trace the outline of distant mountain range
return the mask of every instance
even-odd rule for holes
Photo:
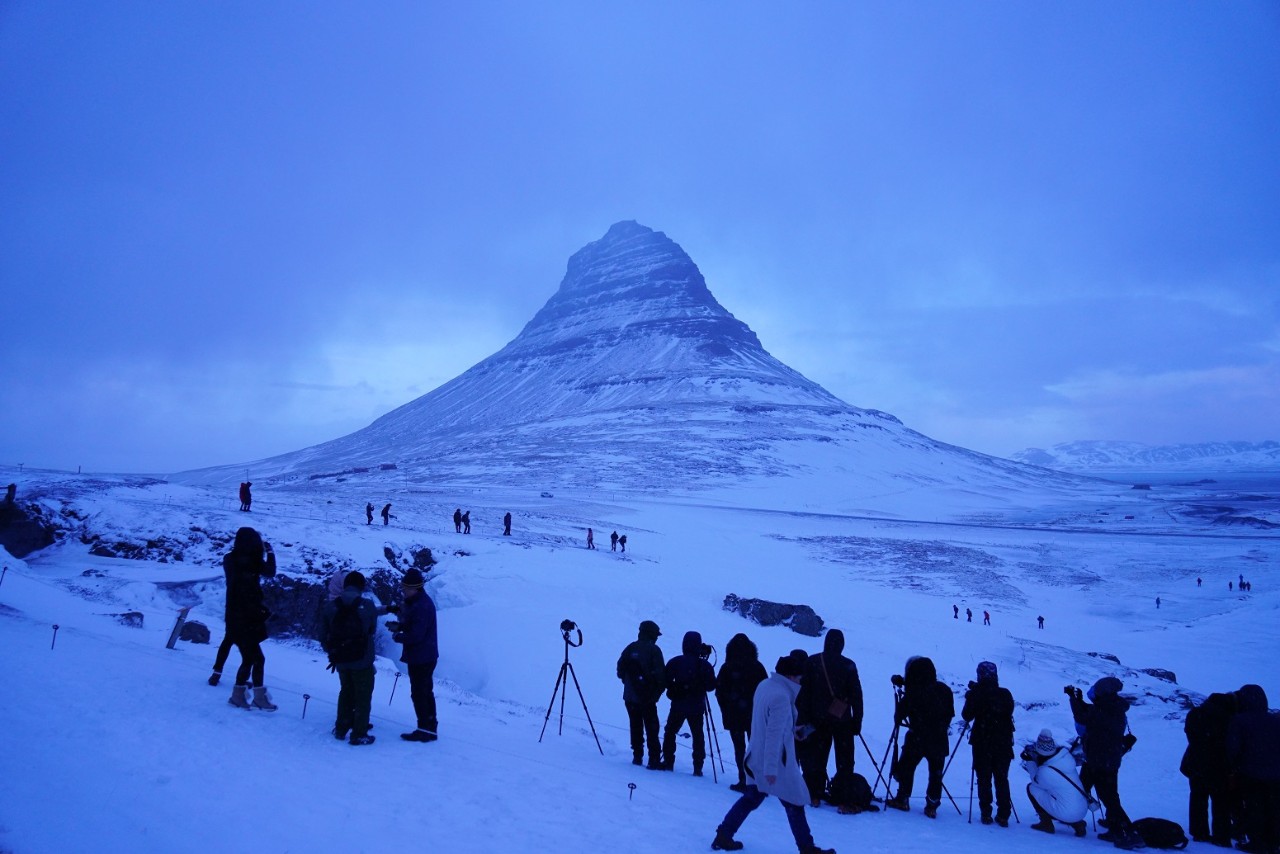
[[[1079,441],[1057,444],[1048,449],[1030,448],[1011,455],[1012,460],[1052,469],[1077,473],[1102,473],[1112,471],[1148,472],[1280,471],[1280,442],[1222,442],[1153,446],[1132,442],[1100,441]]]

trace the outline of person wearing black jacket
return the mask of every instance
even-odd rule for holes
[[[970,739],[972,754],[972,765],[976,778],[982,824],[992,824],[993,783],[996,807],[994,821],[1001,827],[1007,827],[1012,807],[1011,802],[1008,775],[1010,765],[1014,756],[1013,746],[1014,728],[1014,699],[1008,689],[999,686],[997,666],[992,662],[984,661],[977,666],[977,681],[969,684],[961,714],[963,719],[972,724]]]
[[[1118,774],[1123,757],[1136,739],[1128,735],[1127,710],[1130,702],[1118,694],[1123,685],[1117,677],[1107,676],[1098,680],[1087,692],[1088,703],[1078,687],[1070,694],[1070,705],[1077,728],[1080,732],[1085,761],[1081,774],[1086,790],[1093,787],[1106,810],[1107,831],[1098,835],[1100,839],[1122,845],[1131,845],[1140,839],[1121,803],[1118,790]]]
[[[758,649],[746,634],[738,633],[726,644],[724,662],[717,677],[716,698],[721,711],[723,727],[729,732],[733,746],[738,775],[737,782],[729,786],[740,794],[746,790],[746,779],[744,762],[747,740],[750,736],[754,693],[758,685],[769,676],[759,658]]]
[[[236,533],[232,550],[222,558],[226,581],[226,635],[240,652],[242,660],[237,672],[233,693],[228,702],[240,708],[275,711],[278,707],[272,703],[264,683],[265,657],[260,645],[268,636],[266,623],[269,613],[265,606],[260,579],[274,577],[277,570],[273,549],[254,528],[242,527]],[[253,689],[252,703],[245,697],[251,681]]]
[[[1243,803],[1243,822],[1249,841],[1239,846],[1241,851],[1273,853],[1280,849],[1280,713],[1269,710],[1267,697],[1263,688],[1254,683],[1242,687],[1237,693],[1238,710],[1229,723],[1227,734],[1227,757],[1238,782]]]
[[[823,652],[809,656],[797,701],[799,723],[814,726],[814,732],[801,743],[801,762],[812,807],[819,804],[826,790],[828,760],[834,746],[836,779],[847,783],[852,777],[855,761],[855,737],[860,734],[863,714],[863,695],[856,664],[842,654],[845,644],[844,633],[838,629],[830,629],[825,637]]]
[[[439,658],[436,606],[424,588],[425,578],[417,568],[409,568],[401,579],[403,605],[388,608],[388,612],[399,614],[400,620],[387,622],[386,626],[393,634],[393,641],[402,644],[401,662],[406,663],[410,684],[411,698],[416,718],[416,729],[400,735],[403,740],[428,744],[438,739],[437,703],[434,693],[434,674]]]
[[[648,769],[660,771],[663,767],[658,730],[657,703],[665,690],[665,659],[656,642],[661,633],[657,624],[650,620],[640,622],[637,639],[624,648],[617,663],[616,672],[624,687],[623,697],[629,719],[633,764],[638,765],[642,763],[646,741],[649,754]]]
[[[924,812],[927,817],[936,818],[942,795],[942,777],[949,751],[949,725],[955,714],[953,693],[949,687],[937,679],[935,666],[928,657],[912,657],[907,663],[904,672],[903,697],[895,712],[895,723],[909,727],[902,751],[891,774],[900,782],[897,795],[884,803],[887,807],[908,812],[915,770],[923,758],[928,764],[928,779]]]
[[[705,757],[705,735],[703,728],[708,692],[716,687],[716,677],[713,667],[703,656],[704,646],[699,632],[689,631],[684,636],[682,643],[682,654],[671,659],[665,664],[665,685],[670,704],[669,714],[663,736],[663,770],[674,770],[676,736],[686,721],[691,729],[694,776],[702,776]],[[709,655],[710,649],[704,651]]]
[[[1194,841],[1210,841],[1221,847],[1231,847],[1233,814],[1230,779],[1231,771],[1227,755],[1227,731],[1237,703],[1235,694],[1215,693],[1188,712],[1184,725],[1187,746],[1179,770],[1190,781],[1188,831]]]

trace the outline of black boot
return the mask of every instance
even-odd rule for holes
[[[721,828],[717,828],[716,835],[711,845],[711,850],[726,851],[735,851],[743,849],[744,845],[739,841],[733,839],[732,835],[724,833]]]

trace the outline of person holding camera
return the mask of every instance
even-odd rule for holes
[[[670,703],[669,714],[664,731],[662,745],[663,756],[662,760],[663,770],[674,770],[676,736],[687,721],[692,735],[693,776],[702,776],[706,752],[703,726],[708,692],[716,687],[716,677],[713,667],[707,660],[713,649],[703,642],[699,632],[689,631],[684,636],[682,643],[682,654],[672,658],[665,664],[665,684]]]
[[[745,633],[738,633],[726,644],[724,662],[717,677],[716,698],[722,714],[722,722],[732,741],[739,780],[728,788],[740,793],[746,790],[745,764],[746,740],[750,736],[753,698],[757,686],[769,676],[760,661],[757,647]]]
[[[642,765],[645,743],[648,747],[649,759],[647,767],[652,770],[660,770],[664,767],[658,733],[657,703],[665,690],[665,659],[656,642],[661,633],[657,624],[650,620],[640,622],[637,639],[624,648],[617,663],[616,672],[624,687],[623,697],[629,719],[633,764]]]
[[[1069,750],[1056,744],[1051,730],[1043,729],[1035,742],[1026,745],[1021,754],[1022,765],[1032,779],[1027,788],[1027,795],[1040,820],[1031,829],[1051,834],[1055,833],[1054,820],[1070,825],[1078,838],[1086,834],[1085,816],[1091,802],[1077,773],[1075,761]]]
[[[828,760],[834,746],[836,772],[832,785],[833,793],[851,784],[855,761],[855,737],[860,734],[863,714],[863,695],[856,664],[842,654],[846,638],[840,629],[831,629],[826,633],[823,652],[809,657],[797,702],[800,722],[812,725],[815,731],[802,743],[801,760],[805,780],[809,790],[811,806],[818,806],[827,788]]]
[[[322,645],[328,655],[329,670],[337,673],[340,681],[334,736],[341,741],[350,733],[349,743],[354,746],[373,744],[375,737],[368,734],[371,703],[375,680],[373,635],[380,610],[363,595],[366,585],[365,576],[357,570],[344,573],[341,596],[327,602],[322,613]]]
[[[226,635],[240,652],[242,660],[237,672],[235,684],[229,703],[243,709],[253,708],[274,712],[278,707],[272,703],[264,683],[265,659],[260,643],[268,637],[266,623],[270,613],[265,606],[260,579],[274,577],[277,571],[276,560],[271,544],[265,542],[259,532],[249,526],[237,529],[232,550],[222,558],[226,584]],[[253,688],[253,699],[251,704],[246,696],[251,683]]]
[[[930,818],[936,818],[942,795],[942,778],[949,751],[949,725],[955,714],[953,693],[947,685],[937,680],[935,665],[928,657],[912,657],[906,664],[903,677],[894,676],[894,682],[903,688],[902,699],[895,711],[896,725],[908,727],[902,751],[892,772],[899,782],[898,794],[885,802],[886,807],[908,812],[915,770],[922,759],[928,762],[928,778],[924,814]]]
[[[1119,678],[1107,676],[1098,680],[1087,692],[1088,703],[1082,690],[1072,685],[1065,688],[1084,752],[1085,762],[1081,775],[1085,790],[1096,788],[1098,798],[1106,809],[1106,831],[1097,838],[1125,847],[1141,841],[1122,805],[1118,791],[1118,774],[1124,754],[1131,749],[1137,738],[1128,733],[1127,710],[1130,702],[1118,694],[1123,686]]]
[[[417,724],[415,731],[401,734],[401,738],[407,741],[426,743],[438,740],[438,726],[436,700],[434,695],[433,674],[438,662],[437,617],[434,602],[424,590],[424,577],[417,568],[409,568],[403,577],[401,584],[404,601],[402,606],[389,606],[387,611],[400,616],[400,621],[387,621],[387,628],[393,632],[393,640],[403,645],[400,661],[406,663]]]
[[[770,794],[782,801],[794,839],[801,854],[835,854],[834,849],[823,849],[815,845],[804,811],[808,791],[797,759],[796,739],[804,736],[796,724],[796,701],[808,656],[803,650],[794,650],[779,659],[774,674],[759,684],[754,694],[750,743],[745,760],[750,781],[745,791],[729,810],[718,827],[711,848],[715,850],[735,851],[744,848],[743,843],[733,838],[750,813],[760,806]]]
[[[969,684],[961,714],[964,721],[972,723],[970,741],[972,752],[972,766],[976,779],[982,824],[987,825],[993,823],[992,806],[994,785],[996,811],[993,820],[1001,827],[1007,827],[1011,809],[1008,773],[1013,758],[1014,714],[1015,702],[1010,692],[999,685],[997,667],[993,662],[983,661],[977,666],[977,681]]]

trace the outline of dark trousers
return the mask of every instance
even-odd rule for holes
[[[980,809],[983,816],[992,815],[993,785],[996,809],[995,817],[1006,821],[1012,811],[1008,775],[1012,758],[995,758],[976,749],[973,753],[973,768],[976,778]]]
[[[225,666],[231,650],[234,645],[230,637],[224,636],[224,637],[217,651],[213,668],[214,672],[221,674]]]
[[[667,720],[663,736],[662,748],[664,764],[669,768],[674,766],[676,738],[683,725],[687,722],[692,732],[692,760],[695,771],[701,771],[705,760],[705,734],[703,730],[704,714],[683,715],[672,709]]]
[[[732,838],[744,822],[748,815],[761,805],[767,797],[753,784],[749,784],[745,791],[729,810],[718,829],[719,834]],[[795,805],[781,801],[786,813],[788,822],[798,848],[805,852],[814,846],[812,834],[808,825],[803,806]]]
[[[737,769],[739,783],[744,785],[746,780],[745,771],[745,758],[747,743],[750,736],[750,730],[730,729],[729,734],[733,745],[735,762]]]
[[[250,684],[250,676],[254,687],[263,687],[264,680],[265,655],[261,648],[260,642],[254,641],[239,641],[234,644],[242,656],[242,661],[237,671],[236,680],[236,685],[245,685]]]
[[[1121,804],[1118,792],[1118,771],[1103,771],[1093,767],[1090,772],[1090,779],[1100,801],[1105,809],[1109,830],[1127,830],[1130,826],[1131,822]]]
[[[438,726],[436,700],[434,696],[433,675],[438,661],[434,660],[428,663],[407,665],[410,682],[411,698],[417,721],[417,728],[435,734]]]
[[[633,758],[640,760],[643,756],[645,746],[647,742],[650,765],[657,765],[661,763],[661,748],[659,744],[657,702],[649,703],[625,702],[630,725],[630,736]]]
[[[1243,803],[1243,824],[1251,844],[1258,850],[1275,851],[1280,845],[1280,781],[1269,781],[1241,776],[1238,780]]]
[[[1190,788],[1188,833],[1195,839],[1211,839],[1215,842],[1229,841],[1232,836],[1232,816],[1229,784],[1226,778],[1213,778],[1205,776],[1194,776],[1189,779]]]
[[[913,787],[913,780],[916,769],[922,759],[928,762],[928,779],[925,797],[931,802],[940,803],[942,795],[942,776],[947,756],[945,753],[925,756],[908,741],[899,757],[894,773],[899,781],[897,798],[903,800],[910,798]]]
[[[805,781],[812,801],[820,801],[825,793],[828,780],[827,768],[830,755],[834,746],[836,775],[844,779],[852,775],[855,761],[854,750],[854,733],[845,726],[825,726],[818,728],[798,745],[799,756]]]
[[[340,681],[340,690],[337,703],[336,729],[338,733],[345,733],[349,730],[353,737],[362,737],[368,733],[371,707],[371,701],[375,679],[375,669],[371,666],[365,668],[337,671]]]

